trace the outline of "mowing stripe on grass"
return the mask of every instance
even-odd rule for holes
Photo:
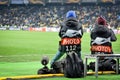
[[[38,56],[38,54],[29,54],[31,55],[25,54],[27,55],[13,55],[5,56],[7,55],[1,56],[0,57],[18,57],[27,56],[25,57],[34,56]],[[52,56],[56,54],[46,54],[41,56],[47,56],[52,55]]]
[[[0,56],[0,57],[4,57],[2,56]]]

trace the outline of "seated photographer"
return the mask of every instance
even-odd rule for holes
[[[68,34],[71,33],[73,34],[70,34],[70,36],[74,36],[74,35],[80,38],[82,38],[83,34],[83,30],[81,25],[80,25],[78,20],[77,19],[77,15],[75,11],[71,10],[67,12],[66,15],[65,21],[62,22],[61,27],[59,32],[59,36],[61,39],[66,36],[67,32]],[[50,66],[51,65],[52,68],[53,63],[57,61],[63,56],[65,52],[61,49],[61,45],[59,45],[59,48],[55,56],[52,58],[51,62]],[[81,44],[78,46],[80,50],[78,53],[79,58],[81,58]]]
[[[90,36],[91,38],[91,44],[90,42],[91,48],[91,54],[100,54],[98,53],[103,54],[101,53],[106,54],[113,54],[112,46],[112,42],[117,40],[117,39],[113,31],[111,30],[113,29],[109,29],[107,26],[107,23],[105,19],[104,18],[100,16],[100,18],[99,16],[96,22],[96,25],[95,26],[91,32]]]
[[[101,16],[97,18],[95,26],[91,32],[90,37],[91,37],[91,41],[90,44],[91,48],[90,51],[91,49],[91,54],[113,54],[112,46],[112,42],[117,40],[117,39],[113,31],[111,30],[113,29],[108,28],[107,22],[106,22],[105,18],[104,18]],[[113,59],[108,57],[101,57],[99,60],[99,70],[112,70],[112,65],[113,65],[117,62]],[[90,70],[91,69],[91,67],[94,72],[95,62],[91,62],[89,66]]]

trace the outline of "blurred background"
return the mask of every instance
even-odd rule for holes
[[[119,29],[120,31],[120,0],[0,0],[0,30],[26,30],[51,31],[58,31],[60,26],[59,26],[61,22],[65,19],[65,13],[69,10],[75,10],[78,15],[78,19],[79,21],[82,25],[84,29],[84,31],[89,31],[94,25],[96,18],[101,15],[106,19],[110,28],[115,29],[114,31],[117,33],[120,33]]]

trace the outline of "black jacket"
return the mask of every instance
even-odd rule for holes
[[[61,26],[59,33],[59,35],[61,39],[67,37],[73,37],[82,38],[83,34],[83,30],[81,25],[80,24],[77,19],[73,18],[68,18],[70,19],[64,20],[66,21],[62,23]],[[65,47],[61,45],[61,41],[60,40],[60,44],[59,47],[60,45],[59,50],[64,52]],[[78,52],[81,51],[81,44],[77,46],[77,50]]]
[[[64,34],[65,36],[65,34],[68,29],[79,31],[80,29],[80,35],[79,33],[77,34],[76,35],[81,38],[82,38],[83,32],[82,26],[80,24],[76,18],[67,18],[69,19],[65,20],[66,21],[62,23],[61,26],[59,33],[60,38],[64,37],[63,36]]]
[[[114,41],[118,40],[117,39],[113,31],[111,30],[113,29],[110,29],[103,25],[96,25],[92,31],[91,32],[91,36],[90,34],[91,40],[91,44],[90,42],[91,48],[91,53],[94,54],[97,52],[102,52],[106,54],[110,54],[113,53],[112,48],[112,43],[110,42]],[[109,47],[110,49],[107,53],[107,49]],[[99,45],[99,50],[97,48]],[[101,49],[100,47],[101,45],[102,47]],[[96,50],[95,48],[96,46]],[[105,51],[104,49],[105,47]],[[96,51],[97,49],[98,51]]]

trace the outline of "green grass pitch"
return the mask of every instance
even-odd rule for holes
[[[60,39],[57,32],[38,32],[20,31],[0,31],[0,77],[8,76],[12,76],[29,75],[33,75],[37,74],[37,70],[42,67],[41,62],[40,64],[41,57],[45,55],[49,56],[49,59],[51,59],[55,54],[58,48],[58,42]],[[84,55],[86,54],[90,54],[90,34],[88,33],[84,33],[82,40],[82,57],[84,60]],[[101,75],[97,78],[100,80],[120,80],[120,75]],[[113,45],[113,49],[114,53],[120,53],[120,36],[118,33],[117,36],[117,41],[112,44]],[[45,78],[42,80],[60,80],[58,79],[68,80],[68,78],[61,77],[55,78]],[[93,80],[91,79],[98,80],[94,77],[96,76],[88,76],[84,78],[79,79],[82,80]],[[77,80],[78,80],[78,78],[74,79]],[[70,78],[69,80],[71,80]],[[49,67],[49,64],[48,65]]]

